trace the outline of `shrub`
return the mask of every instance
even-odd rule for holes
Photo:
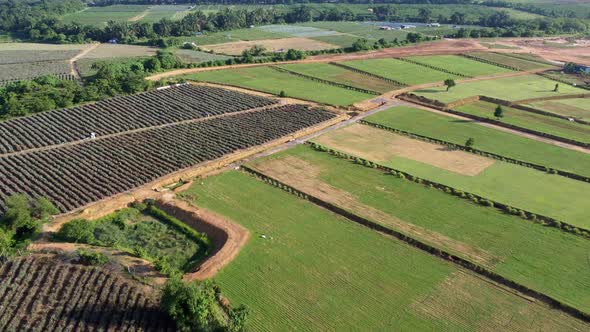
[[[94,230],[94,226],[90,221],[83,219],[75,219],[63,225],[60,229],[55,235],[56,239],[61,241],[79,243],[84,243],[91,244],[95,242]]]
[[[109,262],[109,258],[104,254],[99,252],[91,251],[83,249],[79,249],[76,251],[77,259],[77,263],[89,266],[101,266],[106,264]]]

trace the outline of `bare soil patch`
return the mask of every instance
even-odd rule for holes
[[[413,139],[364,125],[355,124],[321,136],[315,140],[320,143],[363,158],[380,162],[387,161],[396,156],[413,160],[464,175],[475,176],[494,164],[495,160],[456,150],[450,150],[446,147]]]
[[[334,187],[324,182],[319,178],[322,171],[321,166],[313,165],[296,157],[288,156],[287,157],[269,160],[257,163],[254,167],[261,172],[304,192],[370,219],[398,230],[410,236],[427,242],[435,246],[456,252],[474,262],[491,268],[502,259],[483,250],[447,237],[443,235],[412,224],[364,204],[356,197],[350,193]]]
[[[262,46],[269,51],[277,52],[278,51],[285,51],[289,49],[296,49],[308,51],[315,50],[331,49],[338,48],[338,46],[324,42],[306,38],[295,37],[295,38],[272,39],[251,41],[242,41],[210,45],[203,45],[202,48],[207,50],[211,50],[216,53],[231,55],[240,55],[245,50],[257,45]]]

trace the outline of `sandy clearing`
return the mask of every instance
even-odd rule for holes
[[[301,191],[346,209],[362,216],[393,228],[411,236],[427,242],[437,247],[453,251],[477,264],[491,268],[497,263],[502,259],[481,249],[447,237],[439,233],[412,224],[374,208],[360,202],[358,198],[350,193],[334,187],[324,182],[319,179],[322,171],[320,166],[314,165],[293,156],[289,156],[256,163],[254,168],[265,174],[281,181]],[[387,190],[382,188],[376,188],[376,190]]]
[[[463,175],[476,176],[495,163],[494,159],[488,158],[457,150],[449,150],[447,147],[414,139],[362,124],[354,124],[352,125],[323,135],[316,139],[318,143],[370,160],[381,162],[387,161],[397,156],[420,162]]]
[[[245,50],[257,45],[262,46],[269,51],[275,52],[290,49],[296,49],[308,51],[330,49],[338,48],[338,46],[324,42],[306,38],[296,37],[291,38],[271,39],[248,41],[242,41],[219,44],[205,45],[200,47],[206,50],[210,50],[216,53],[230,55],[240,55]]]

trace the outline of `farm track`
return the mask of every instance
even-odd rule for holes
[[[69,60],[69,64],[71,69],[71,74],[75,76],[77,80],[81,80],[82,76],[78,67],[77,66],[76,61],[83,57],[95,49],[100,46],[100,43],[93,43],[92,45],[86,48]]]

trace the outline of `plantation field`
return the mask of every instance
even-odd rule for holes
[[[545,64],[534,61],[531,61],[497,53],[489,52],[474,52],[467,55],[480,59],[490,61],[494,63],[500,64],[519,69],[524,71],[545,68],[551,68],[552,66],[548,64]]]
[[[471,330],[505,325],[517,329],[533,326],[554,329],[585,328],[579,322],[509,293],[456,268],[452,265],[334,215],[307,202],[239,172],[229,172],[213,177],[209,177],[194,185],[186,193],[186,197],[193,197],[195,203],[228,217],[248,228],[253,236],[233,262],[222,270],[215,278],[233,305],[246,304],[251,312],[249,327],[253,330],[387,330],[392,328],[406,330]],[[465,307],[469,308],[469,315],[464,315]]]
[[[293,64],[280,66],[283,68],[302,74],[319,78],[330,81],[348,85],[382,93],[400,88],[400,86],[388,81],[365,75],[340,67],[325,63],[308,63],[306,64]]]
[[[396,59],[373,59],[371,60],[359,60],[342,62],[344,65],[387,78],[409,85],[421,84],[442,81],[449,78],[454,79],[458,79],[461,77],[446,73],[415,64],[406,62]]]
[[[447,70],[451,72],[458,73],[462,75],[471,77],[511,72],[512,70],[480,62],[456,55],[438,55],[434,56],[418,56],[408,57],[408,59],[424,64]]]
[[[542,115],[513,108],[503,106],[503,116],[500,120],[505,123],[558,136],[582,142],[590,143],[590,126],[580,124],[563,119]],[[468,104],[454,108],[458,111],[474,115],[491,119],[495,119],[494,114],[497,104],[480,101],[475,103]]]
[[[590,98],[576,98],[574,99],[566,99],[546,101],[535,102],[528,105],[529,106],[546,111],[574,118],[590,121]]]
[[[305,146],[299,146],[283,152],[253,161],[250,165],[265,174],[305,192],[337,205],[347,210],[429,244],[453,253],[536,290],[552,296],[586,311],[590,310],[590,275],[586,274],[587,267],[578,263],[585,260],[590,248],[590,240],[520,219],[489,208],[479,206],[437,190],[341,159]],[[565,258],[559,252],[567,252],[569,257]]]
[[[0,81],[11,81],[31,79],[46,75],[55,75],[64,77],[72,73],[69,63],[65,61],[47,61],[45,62],[35,62],[12,64],[0,64]]]
[[[359,124],[330,132],[314,140],[323,145],[406,172],[418,177],[436,182],[535,213],[551,217],[590,230],[590,223],[587,218],[587,207],[590,201],[586,193],[590,186],[586,183],[516,165],[457,151],[447,151],[439,145],[413,140],[381,129]]]
[[[83,56],[82,59],[103,59],[108,58],[127,57],[148,56],[152,56],[156,54],[158,48],[153,47],[132,45],[116,44],[100,44],[100,45],[88,53]]]
[[[436,87],[414,91],[414,93],[431,99],[446,103],[473,96],[480,95],[506,100],[513,101],[544,97],[572,94],[578,94],[585,93],[586,90],[581,89],[560,83],[558,92],[553,91],[556,83],[555,81],[536,75],[527,75],[523,76],[506,77],[490,80],[486,80],[464,83],[459,83],[448,91],[446,91],[446,87]]]
[[[323,50],[338,48],[338,46],[311,39],[298,37],[292,37],[290,38],[268,39],[263,39],[251,41],[247,41],[227,42],[222,44],[202,45],[203,49],[212,51],[216,53],[228,55],[240,55],[244,51],[256,46],[261,46],[270,52],[278,52],[285,51],[289,49],[293,49],[306,51]]]
[[[77,49],[69,50],[39,50],[35,51],[25,50],[4,50],[0,49],[0,64],[15,64],[31,62],[38,62],[53,61],[66,60],[70,59],[76,55],[81,51]]]
[[[325,36],[309,37],[309,39],[315,40],[328,43],[334,45],[345,48],[346,47],[351,47],[355,41],[356,42],[359,38],[355,36],[344,34],[340,34],[342,35],[333,35]]]
[[[31,256],[11,260],[0,265],[0,329],[4,331],[30,331],[34,330],[49,331],[79,331],[99,328],[104,331],[169,331],[175,328],[174,322],[159,310],[159,301],[157,291],[138,282],[126,279],[110,271],[98,268],[62,263],[50,257]]]
[[[220,44],[233,42],[261,40],[271,39],[288,38],[289,34],[277,33],[254,28],[255,29],[240,29],[225,31],[213,32],[201,35],[194,36],[170,37],[171,40],[175,40],[181,44],[185,42],[195,43],[198,47],[205,45]]]
[[[112,5],[114,6],[98,7],[90,7],[84,10],[75,13],[63,15],[64,22],[69,23],[76,22],[85,25],[92,25],[103,26],[109,21],[128,21],[148,10],[149,6],[145,5]]]
[[[161,20],[161,19],[180,20],[190,12],[191,4],[186,4],[184,5],[160,5],[150,6],[148,10],[131,19],[131,21],[152,22],[156,22]]]
[[[271,68],[262,66],[241,69],[221,70],[203,72],[184,76],[186,79],[233,85],[270,93],[279,95],[280,91],[284,91],[287,96],[297,98],[315,101],[321,103],[342,106],[349,105],[359,101],[372,98],[372,95],[346,89],[317,82],[286,73],[280,72]]]
[[[406,107],[397,107],[386,111],[375,114],[365,119],[367,121],[410,132],[451,142],[457,144],[464,145],[467,139],[474,138],[475,142],[474,148],[525,161],[590,177],[590,155],[522,137],[509,133],[486,127],[467,121],[458,120],[454,118],[425,111]]]
[[[199,63],[211,61],[222,60],[222,61],[232,58],[228,56],[219,55],[200,51],[185,49],[175,49],[173,52],[183,61],[187,63]]]

